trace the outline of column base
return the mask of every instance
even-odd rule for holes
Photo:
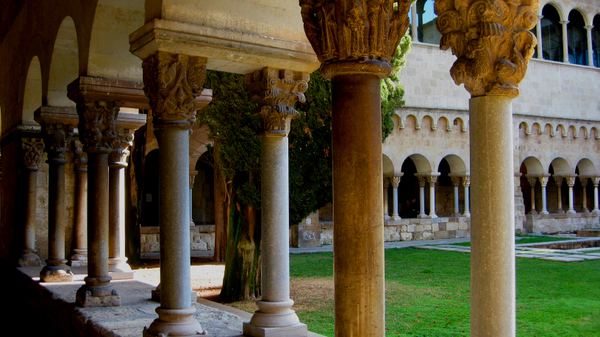
[[[471,213],[470,212],[466,212],[461,215],[464,217],[471,217]]]
[[[66,264],[66,260],[51,261],[49,259],[47,262],[48,265],[44,266],[40,273],[40,282],[72,282],[73,278],[73,274],[70,268]]]
[[[155,289],[151,291],[151,300],[155,301],[160,303],[161,291],[161,285],[159,284]],[[192,305],[197,302],[197,296],[198,298],[197,292],[193,291],[191,291],[191,305]]]
[[[88,262],[87,257],[87,249],[73,249],[73,253],[69,259],[68,265],[75,267],[86,266]]]
[[[34,250],[25,250],[24,249],[23,254],[19,259],[18,264],[19,267],[37,267],[42,266],[42,263],[40,258]]]
[[[76,296],[76,303],[83,307],[103,307],[120,306],[121,302],[120,296],[117,291],[111,285],[95,286],[87,284],[78,289]]]
[[[392,218],[388,215],[385,215],[384,218],[384,220],[389,220]]]
[[[590,212],[588,208],[587,207],[583,207],[582,212],[583,213],[589,213]]]
[[[562,210],[558,210],[557,213],[558,214],[564,214],[565,213],[564,210],[560,209]]]
[[[546,215],[551,214],[546,210],[544,211],[542,211],[538,214],[542,215]]]
[[[593,211],[592,209],[592,214],[596,216],[600,215],[600,209],[594,209]]]
[[[457,212],[455,213],[453,213],[452,216],[455,217],[461,217],[462,216],[461,213]]]
[[[427,218],[428,216],[426,214],[422,213],[420,214],[419,215],[418,213],[417,218]]]
[[[396,215],[392,215],[390,219],[393,220],[399,220],[401,219],[400,216]]]
[[[529,212],[529,214],[534,215],[538,214],[538,212],[534,210],[533,210]]]
[[[427,217],[433,219],[437,218],[439,217],[435,214],[431,214]]]
[[[196,310],[194,307],[182,309],[166,309],[159,307],[155,309],[159,316],[149,327],[145,327],[143,333],[143,337],[173,336],[184,337],[200,336],[208,334],[203,329],[198,321],[193,317]]]
[[[133,272],[126,259],[109,258],[109,275],[113,279],[133,279]]]
[[[307,335],[290,335],[286,329],[294,327],[291,331],[296,331],[296,328],[301,329],[299,319],[295,311],[291,309],[295,301],[291,300],[280,302],[274,302],[259,300],[255,301],[259,309],[253,315],[249,323],[244,324],[244,334],[247,330],[251,330],[259,334],[250,334],[250,336],[305,336]],[[274,333],[276,329],[286,332],[280,335],[276,334],[265,334],[268,329],[272,333]]]
[[[578,213],[574,210],[569,210],[568,209],[567,214],[575,214]]]
[[[276,327],[270,328],[258,327],[254,326],[249,323],[243,323],[243,332],[244,336],[261,337],[306,337],[308,333],[307,325],[302,323],[293,326],[285,327]]]

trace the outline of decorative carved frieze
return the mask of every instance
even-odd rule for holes
[[[154,128],[177,127],[188,129],[196,122],[196,97],[202,93],[206,72],[206,59],[179,54],[174,54],[159,51],[145,59],[142,64],[143,70],[144,92],[149,98],[152,109]]]
[[[258,104],[257,112],[260,116],[262,130],[264,135],[274,135],[284,137],[289,133],[291,120],[300,114],[294,108],[295,101],[306,102],[304,94],[308,87],[309,73],[297,72],[266,67],[259,71],[246,75],[247,88],[249,95],[249,102]]]
[[[45,135],[45,147],[48,154],[48,162],[53,162],[66,163],[74,127],[69,124],[45,124],[43,128]]]
[[[87,168],[87,164],[88,160],[87,156],[87,152],[84,151],[84,147],[82,142],[79,140],[75,140],[72,142],[73,152],[73,158],[75,166],[77,170],[86,170]]]
[[[79,117],[79,126],[80,140],[84,145],[85,151],[89,153],[107,153],[112,149],[114,140],[118,133],[118,128],[117,117],[120,107],[119,102],[111,101],[97,101],[81,100],[77,102],[77,110]]]
[[[396,51],[398,43],[410,25],[408,14],[411,4],[411,0],[300,0],[301,12],[305,32],[320,62],[324,65],[344,61],[369,63],[374,61],[389,66],[389,62]],[[323,76],[329,77],[326,71]]]
[[[24,150],[23,159],[23,163],[26,168],[33,170],[38,170],[41,164],[42,164],[43,154],[45,147],[44,142],[42,138],[22,138],[22,149]]]
[[[537,42],[535,35],[529,31],[534,28],[538,21],[537,12],[539,5],[539,0],[435,0],[435,13],[439,16],[436,24],[438,30],[442,35],[440,46],[442,50],[452,49],[452,53],[457,56],[457,60],[449,72],[457,85],[463,84],[473,97],[489,95],[500,95],[514,97],[519,95],[518,86],[526,74],[528,63],[533,55]]]

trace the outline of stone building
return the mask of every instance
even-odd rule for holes
[[[76,307],[78,319],[58,322],[61,328],[82,335],[101,328],[85,315],[91,307],[118,307],[129,303],[125,293],[119,293],[111,276],[130,273],[126,258],[139,252],[126,252],[125,240],[142,241],[160,232],[161,286],[155,290],[160,302],[154,313],[132,323],[137,335],[196,335],[205,330],[190,292],[190,242],[210,243],[210,169],[202,166],[207,134],[195,126],[195,113],[211,101],[211,91],[202,87],[207,69],[246,74],[250,96],[262,109],[262,299],[256,302],[259,309],[243,327],[244,335],[307,336],[307,326],[297,320],[289,294],[287,136],[296,100],[303,99],[310,73],[320,67],[333,86],[333,130],[334,220],[336,336],[382,336],[385,332],[383,241],[472,235],[472,334],[515,335],[514,232],[566,232],[598,225],[598,122],[600,88],[598,58],[600,8],[596,1],[490,0],[455,8],[454,0],[436,1],[438,14],[453,19],[436,22],[432,1],[391,0],[387,1],[299,1],[93,0],[5,1],[0,10],[0,124],[2,176],[0,182],[0,254],[4,280],[27,304],[50,315]],[[394,133],[381,145],[378,81],[390,72],[389,60],[407,29],[415,41],[401,76],[407,104],[396,112]],[[87,266],[87,276],[65,304],[19,278],[14,266],[38,266],[41,282],[71,284],[74,266]],[[454,18],[479,5],[465,21]],[[479,48],[467,53],[458,40]],[[136,165],[136,158],[145,158],[145,165]],[[495,265],[493,273],[481,265]]]

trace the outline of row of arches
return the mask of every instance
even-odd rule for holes
[[[556,125],[552,125],[552,123],[547,123],[542,126],[542,123],[536,122],[531,123],[524,121],[519,124],[519,129],[524,130],[526,135],[536,134],[540,135],[547,134],[554,138],[558,134],[564,138],[569,137],[578,138],[582,136],[586,139],[593,137],[596,139],[600,139],[600,133],[597,127],[593,126],[591,127],[584,125],[578,125],[558,123]]]
[[[455,117],[443,115],[439,117],[427,114],[420,116],[413,114],[409,114],[401,115],[397,113],[398,127],[401,131],[408,126],[412,126],[416,130],[421,130],[424,125],[428,125],[432,132],[438,130],[452,131],[456,126],[461,132],[466,132],[468,129],[468,120],[463,119],[463,117]]]
[[[600,67],[600,14],[590,14],[576,7],[568,12],[553,3],[548,3],[541,8],[538,24],[532,31],[537,37],[539,42],[534,58],[559,62]],[[432,44],[440,44],[441,35],[436,28],[437,16],[434,11],[434,0],[418,0],[413,4],[410,15],[411,21],[411,34],[413,41]]]

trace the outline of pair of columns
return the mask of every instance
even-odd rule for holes
[[[385,219],[398,220],[400,219],[398,207],[398,189],[401,179],[404,174],[400,173],[391,177],[384,177],[384,215]],[[388,191],[390,184],[392,187],[392,215],[389,214]]]
[[[435,185],[439,176],[439,173],[432,173],[427,175],[417,174],[416,175],[418,179],[419,187],[420,208],[419,213],[417,216],[419,218],[438,218],[435,212]],[[425,189],[426,183],[429,183],[429,204],[430,212],[428,216],[425,212]]]
[[[587,25],[583,27],[586,29],[586,38],[588,58],[588,66],[594,67],[594,51],[592,37],[592,31],[594,27],[593,25]],[[564,63],[569,63],[568,42],[568,27],[569,21],[567,20],[560,21],[562,32],[563,60]],[[537,15],[536,36],[539,43],[537,45],[537,54],[539,59],[543,59],[542,27],[542,23],[543,15],[539,14],[541,15]]]
[[[563,180],[566,180],[569,191],[568,193],[569,199],[567,214],[576,214],[574,206],[574,193],[573,189],[575,184],[576,176],[565,176],[567,177],[553,176],[557,187],[557,213],[564,213],[562,202],[562,188]],[[547,192],[546,188],[549,180],[549,175],[540,177],[530,176],[527,177],[531,190],[531,209],[530,214],[537,214],[535,203],[535,186],[537,181],[539,180],[541,186],[542,208],[539,214],[549,214],[547,207]],[[600,177],[594,177],[588,178],[581,177],[580,180],[582,186],[583,196],[583,200],[582,211],[585,213],[589,212],[587,205],[587,185],[590,178],[594,186],[594,213],[600,213],[600,210],[598,206],[598,186],[600,182]]]

